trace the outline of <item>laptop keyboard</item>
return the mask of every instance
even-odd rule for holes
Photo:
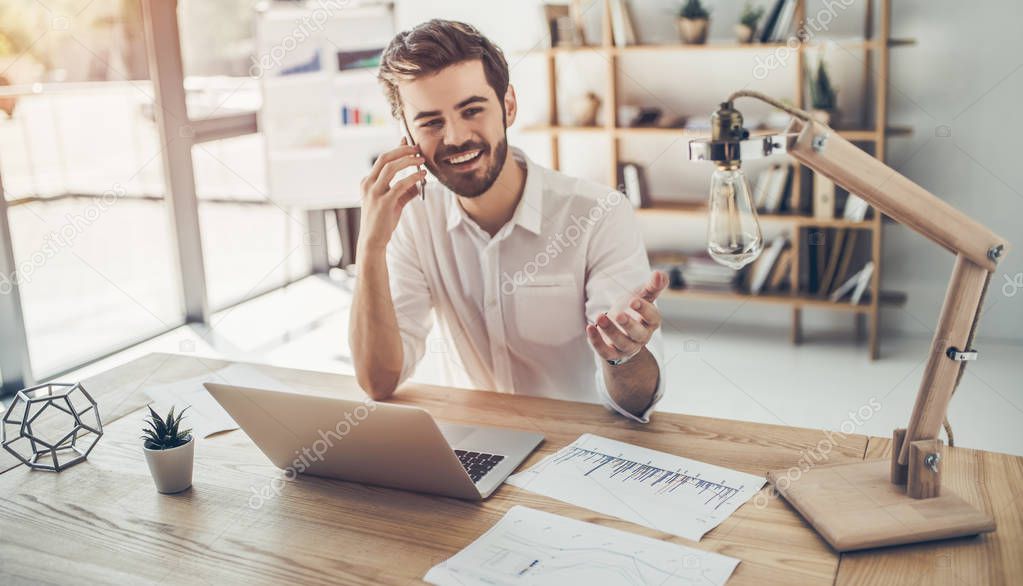
[[[500,462],[504,459],[504,456],[456,449],[454,451],[462,465],[474,483],[481,479]]]

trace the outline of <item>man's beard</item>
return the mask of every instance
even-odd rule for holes
[[[456,147],[441,146],[434,155],[434,164],[425,164],[429,170],[440,182],[459,196],[470,198],[478,197],[490,189],[496,181],[502,170],[506,159],[508,146],[506,133],[493,151],[488,144],[475,141],[469,141]],[[485,167],[468,172],[461,172],[453,168],[445,161],[450,156],[472,151],[477,149],[481,150],[480,159],[488,159]]]

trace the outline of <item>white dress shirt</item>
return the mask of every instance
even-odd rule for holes
[[[512,219],[492,237],[466,214],[454,193],[438,182],[428,182],[425,199],[415,198],[406,206],[386,251],[390,285],[405,355],[399,385],[410,376],[427,351],[427,336],[436,318],[441,328],[441,352],[466,374],[470,387],[494,391],[595,403],[600,402],[624,416],[644,423],[665,389],[661,332],[656,331],[647,346],[662,370],[655,396],[646,412],[637,417],[613,402],[603,378],[602,359],[590,346],[584,329],[617,301],[639,290],[651,276],[649,263],[631,204],[624,195],[595,182],[574,178],[531,162],[519,149],[512,148],[513,158],[526,164],[525,187]]]

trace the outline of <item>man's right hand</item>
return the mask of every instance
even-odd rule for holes
[[[419,194],[417,183],[425,177],[426,171],[422,169],[391,185],[396,174],[403,169],[413,166],[423,165],[424,161],[417,146],[407,146],[407,139],[402,138],[402,145],[379,156],[369,174],[360,182],[362,201],[359,244],[359,250],[384,250],[396,227],[404,206]]]

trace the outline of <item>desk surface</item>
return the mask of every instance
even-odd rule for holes
[[[284,482],[281,474],[240,430],[212,436],[197,443],[193,488],[176,496],[159,495],[153,486],[139,442],[145,387],[212,372],[228,364],[218,360],[154,353],[83,382],[99,403],[106,433],[86,462],[58,474],[13,467],[11,458],[0,461],[0,575],[5,584],[22,582],[171,583],[211,584],[298,581],[304,583],[417,583],[429,568],[466,546],[517,504],[741,558],[729,584],[843,584],[888,583],[931,584],[1006,583],[1023,574],[1023,458],[958,448],[947,450],[944,482],[968,501],[996,515],[998,532],[982,536],[838,556],[784,501],[772,497],[760,508],[751,501],[696,543],[504,485],[485,503],[468,502],[310,477]],[[530,465],[588,432],[756,474],[796,465],[807,450],[826,437],[823,431],[663,413],[656,414],[648,425],[632,423],[596,405],[411,384],[398,393],[395,402],[426,407],[437,419],[538,431],[548,439],[525,464]],[[311,394],[363,398],[353,377],[255,365],[257,370]],[[888,440],[860,435],[835,436],[830,463],[887,456]],[[252,496],[267,486],[279,487],[279,495],[261,502]]]

